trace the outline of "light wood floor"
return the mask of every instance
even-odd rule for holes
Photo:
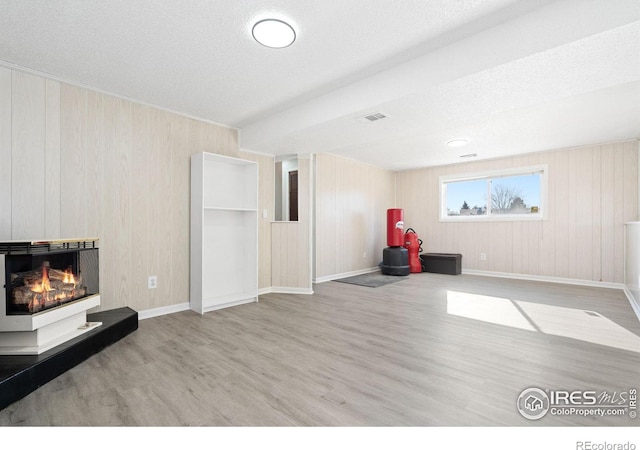
[[[640,421],[623,417],[586,418],[574,416],[554,417],[549,415],[538,421],[528,421],[518,414],[515,401],[522,390],[532,386],[551,389],[625,391],[640,384],[640,325],[622,291],[462,275],[414,274],[394,284],[373,288],[330,282],[316,285],[314,296],[272,294],[261,296],[260,302],[200,315],[189,311],[141,321],[137,331],[0,412],[0,425],[245,426],[387,426],[478,426],[581,425],[636,426]]]

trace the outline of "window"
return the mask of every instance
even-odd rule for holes
[[[522,220],[542,220],[545,216],[546,178],[547,166],[532,167],[471,174],[446,176],[440,177],[441,206],[440,221]]]

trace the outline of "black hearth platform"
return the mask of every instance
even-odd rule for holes
[[[138,328],[138,312],[126,307],[86,315],[89,322],[102,322],[101,326],[39,355],[18,355],[6,356],[0,355],[0,410],[14,402],[26,396],[48,382],[134,331]]]

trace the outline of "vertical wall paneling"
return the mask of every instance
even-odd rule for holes
[[[129,306],[139,311],[185,303],[189,298],[189,155],[209,144],[216,147],[207,151],[235,156],[238,152],[237,130],[199,121],[85,89],[0,67],[0,239],[79,237],[98,237],[100,241],[100,270],[101,310]],[[158,289],[147,290],[147,278],[150,274],[158,277]],[[272,170],[271,157],[258,158],[261,169]],[[273,193],[266,188],[262,194],[266,205],[273,203]],[[264,272],[270,277],[268,266]]]
[[[88,90],[86,101],[86,120],[83,132],[83,149],[85,153],[86,187],[86,236],[99,236],[103,226],[103,216],[102,212],[104,208],[104,169],[105,147],[104,124],[104,95]]]
[[[310,290],[312,287],[312,277],[311,270],[312,264],[311,260],[312,256],[311,237],[311,190],[313,162],[309,154],[298,155],[299,165],[299,237],[301,247],[298,252],[300,264],[298,267],[297,280],[297,285]]]
[[[131,112],[132,128],[131,143],[131,172],[137,175],[131,178],[131,239],[129,259],[131,262],[132,296],[138,299],[144,310],[149,308],[147,277],[155,274],[147,273],[150,261],[150,252],[153,247],[151,233],[155,228],[149,220],[150,206],[155,196],[148,194],[154,192],[151,188],[152,176],[150,152],[151,139],[149,119],[149,107],[138,105],[132,105]]]
[[[85,153],[83,133],[86,133],[87,110],[86,104],[87,90],[64,84],[61,87],[61,166],[60,170],[61,182],[61,208],[61,238],[86,237],[87,205],[86,191],[87,187],[85,168]]]
[[[602,151],[601,146],[597,146],[593,149],[592,156],[592,166],[591,185],[586,188],[591,190],[592,224],[590,240],[595,243],[600,243],[602,230],[601,221],[602,214],[601,207],[601,177],[602,175],[601,160]],[[592,273],[589,279],[597,281],[602,281],[602,277],[601,272],[602,266],[601,245],[591,245],[592,254],[591,258],[595,261],[591,268]]]
[[[555,164],[549,167],[549,176],[548,180],[549,186],[549,201],[553,200],[554,205],[554,214],[548,216],[548,220],[552,227],[550,231],[554,234],[556,243],[555,247],[551,252],[554,257],[556,270],[554,276],[568,278],[571,259],[569,253],[569,239],[572,231],[569,228],[569,213],[570,201],[568,197],[569,187],[569,181],[566,174],[570,167],[569,162],[569,152],[556,152],[555,159]],[[559,195],[559,193],[564,193],[564,195]]]
[[[114,119],[116,139],[113,150],[116,163],[115,166],[117,171],[115,175],[116,187],[116,200],[117,208],[114,212],[116,229],[121,231],[116,235],[117,239],[115,263],[119,269],[115,280],[116,300],[119,305],[129,305],[133,300],[133,286],[137,280],[132,279],[132,271],[133,263],[131,256],[132,239],[131,235],[132,213],[133,212],[131,203],[133,182],[132,159],[132,104],[128,101],[116,98],[115,107],[116,116]],[[141,175],[136,173],[136,177]]]
[[[45,235],[45,82],[43,78],[28,74],[14,71],[12,79],[12,155],[11,159],[12,169],[12,239],[19,239]]]
[[[173,154],[172,173],[173,183],[167,208],[170,212],[170,219],[172,223],[172,230],[184,230],[183,233],[172,233],[171,239],[172,255],[172,299],[189,299],[189,253],[190,243],[189,239],[190,191],[190,155],[198,151],[191,152],[190,145],[194,141],[189,136],[189,118],[176,117],[172,119],[171,128],[170,147]]]
[[[60,113],[61,109],[60,100],[60,83],[55,81],[45,80],[45,194],[45,232],[44,237],[49,238],[59,238],[61,235],[60,224],[61,226],[61,197],[60,186],[61,182],[60,129]]]
[[[315,270],[314,279],[319,280],[337,277],[343,274],[376,268],[382,257],[382,250],[386,245],[386,210],[395,206],[395,176],[393,172],[355,161],[329,154],[318,154],[315,159],[316,163],[315,192]],[[416,210],[405,214],[405,222],[420,232],[413,224],[415,220],[413,214],[421,213]],[[421,199],[430,194],[426,190],[409,193]]]
[[[636,219],[638,212],[638,141],[625,141],[614,143],[557,150],[475,163],[446,166],[398,172],[398,207],[405,208],[405,217],[418,218],[417,227],[428,230],[424,238],[432,252],[459,252],[463,254],[463,268],[490,271],[622,283],[624,274],[624,223]],[[508,167],[523,167],[545,163],[548,167],[548,188],[547,221],[453,223],[439,221],[438,203],[434,196],[433,205],[417,197],[415,191],[439,191],[439,176],[450,174],[461,174]],[[478,252],[486,252],[488,261],[478,261]]]
[[[261,289],[271,287],[272,271],[271,225],[275,212],[275,199],[274,194],[275,172],[275,162],[273,157],[254,153],[246,151],[240,151],[237,157],[248,160],[258,162],[259,171],[258,176],[258,254],[259,260],[258,269],[258,288]],[[267,213],[267,217],[262,217],[265,209]]]
[[[157,186],[157,194],[154,200],[156,205],[152,213],[154,218],[151,224],[155,224],[157,239],[154,243],[157,261],[157,268],[153,274],[158,275],[158,286],[152,294],[152,305],[160,305],[168,301],[175,302],[185,301],[188,299],[172,298],[173,288],[173,253],[172,238],[173,232],[172,219],[168,217],[171,206],[171,194],[173,183],[173,155],[171,143],[172,115],[162,111],[157,111],[157,141],[158,145],[156,154],[158,159],[157,168],[158,173]]]
[[[0,67],[0,239],[7,240],[11,239],[12,226],[11,217],[12,203],[11,198],[12,192],[11,188],[12,184],[12,91],[12,71],[6,68]]]
[[[637,209],[638,197],[637,183],[638,167],[638,159],[637,142],[628,141],[620,144],[622,153],[624,154],[623,188],[624,196],[624,204],[622,207],[623,214],[622,219],[623,224],[618,227],[619,232],[624,234],[624,223],[630,222],[636,220],[638,213]],[[620,259],[616,259],[616,266],[617,282],[624,283],[624,240],[618,244]]]
[[[146,155],[146,164],[144,169],[148,174],[149,182],[147,186],[147,207],[146,216],[142,221],[142,226],[136,225],[146,231],[146,242],[144,260],[142,286],[149,276],[157,276],[160,283],[169,283],[169,278],[167,274],[159,271],[160,247],[158,243],[162,242],[160,223],[165,220],[162,214],[160,167],[161,163],[161,146],[162,136],[159,121],[159,110],[152,108],[148,108],[147,130],[149,134],[145,141],[148,146],[145,150]],[[147,308],[151,308],[159,302],[159,288],[154,289],[147,289]]]

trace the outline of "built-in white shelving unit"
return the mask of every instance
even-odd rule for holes
[[[202,314],[209,311],[258,300],[258,219],[257,215],[258,163],[210,153],[198,153],[191,156],[191,270],[190,303],[191,309]]]

